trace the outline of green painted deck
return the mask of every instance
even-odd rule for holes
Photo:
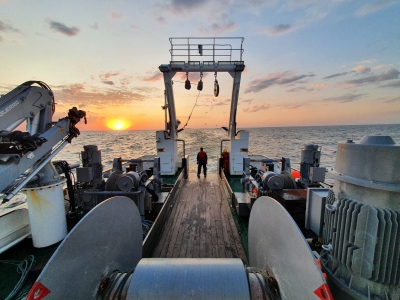
[[[165,224],[163,232],[153,253],[152,257],[179,258],[241,258],[243,262],[247,262],[246,256],[241,243],[231,212],[228,200],[230,196],[224,190],[222,181],[218,175],[219,174],[209,173],[205,179],[202,174],[200,180],[195,173],[190,173],[188,178],[176,198],[170,215]]]

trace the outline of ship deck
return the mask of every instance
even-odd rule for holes
[[[163,232],[153,253],[152,257],[171,258],[241,258],[246,264],[247,260],[232,216],[231,209],[228,202],[229,198],[228,194],[224,190],[222,181],[218,175],[213,173],[208,174],[206,179],[202,174],[200,180],[195,173],[190,173],[182,188],[181,192],[177,194],[171,213],[164,226]]]

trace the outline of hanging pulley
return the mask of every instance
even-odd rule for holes
[[[219,93],[219,85],[217,79],[217,74],[215,71],[215,75],[214,73],[215,77],[214,88],[214,96],[217,97],[218,97]]]
[[[191,88],[191,84],[188,78],[188,72],[186,72],[187,80],[185,82],[185,89],[190,90]]]
[[[202,76],[203,78],[203,74],[201,71],[200,75],[200,79],[198,83],[197,88],[198,91],[202,91],[203,87]]]

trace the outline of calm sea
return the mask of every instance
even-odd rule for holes
[[[300,156],[301,150],[306,144],[316,144],[321,146],[322,155],[320,165],[331,169],[334,165],[338,141],[345,141],[349,138],[357,142],[366,135],[390,135],[400,145],[400,124],[395,125],[360,125],[338,126],[296,127],[241,128],[241,130],[248,130],[250,134],[249,154],[256,155],[261,155],[271,158],[287,157],[291,159],[293,169],[299,169]],[[102,152],[104,169],[111,168],[113,158],[120,157],[124,159],[138,158],[143,155],[156,153],[155,131],[94,131],[92,132],[82,132],[78,138],[73,139],[71,144],[67,145],[55,158],[66,160],[70,163],[80,162],[80,153],[85,145],[97,145]],[[222,129],[186,129],[179,134],[179,139],[185,140],[186,148],[186,154],[189,155],[190,172],[196,172],[196,157],[201,144],[207,153],[209,162],[208,168],[209,172],[217,172],[217,157],[220,151],[220,141],[227,138],[227,133]],[[179,143],[179,149],[183,153],[182,143]]]

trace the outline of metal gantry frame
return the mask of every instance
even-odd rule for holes
[[[244,51],[243,46],[244,38],[240,37],[224,38],[213,37],[209,38],[170,38],[171,47],[170,51],[171,57],[169,64],[163,64],[158,67],[163,74],[165,89],[165,94],[166,102],[163,108],[168,110],[169,123],[166,119],[165,135],[157,134],[157,141],[159,146],[157,151],[168,160],[171,154],[173,158],[172,165],[177,165],[177,148],[176,143],[178,136],[178,122],[176,115],[175,102],[173,88],[173,78],[177,72],[181,72],[185,73],[196,72],[202,73],[209,72],[216,74],[219,72],[226,72],[230,74],[233,79],[228,136],[231,142],[231,152],[236,151],[241,151],[248,148],[248,135],[242,137],[236,138],[236,116],[241,78],[241,74],[245,67],[242,57]],[[233,153],[230,157],[230,164],[233,165],[235,160],[241,164],[244,153]],[[183,57],[188,60],[179,60],[175,59]],[[216,60],[222,57],[224,60]],[[219,85],[216,80],[215,84]],[[231,172],[235,173],[232,168]]]

